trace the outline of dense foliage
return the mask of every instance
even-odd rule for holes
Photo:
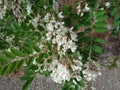
[[[27,90],[33,79],[39,74],[44,75],[51,78],[54,82],[63,84],[63,90],[82,90],[86,88],[88,83],[96,79],[98,75],[101,75],[100,71],[100,67],[99,63],[97,63],[99,55],[103,53],[102,43],[104,45],[105,40],[97,36],[97,33],[102,33],[102,34],[107,32],[112,31],[111,35],[115,37],[119,34],[120,28],[120,7],[119,9],[120,4],[119,0],[111,0],[107,1],[103,0],[71,0],[72,4],[65,3],[65,0],[0,0],[0,76],[7,75],[11,75],[14,71],[18,71],[23,68],[25,68],[24,72],[24,76],[20,78],[25,81],[23,88],[23,90]],[[111,24],[106,20],[111,18],[114,22]]]

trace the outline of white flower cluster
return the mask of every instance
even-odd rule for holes
[[[82,80],[82,77],[80,75],[80,71],[82,71],[83,67],[83,65],[81,61],[82,58],[79,53],[80,58],[76,59],[73,59],[72,63],[70,64],[68,64],[68,62],[64,62],[62,63],[59,61],[64,61],[64,59],[66,60],[65,61],[67,60],[64,58],[62,58],[58,59],[57,60],[56,56],[54,57],[53,55],[53,60],[48,69],[50,71],[52,71],[51,75],[50,75],[53,81],[55,81],[57,83],[63,83],[67,80],[68,82],[72,77],[73,79],[73,83],[76,84],[77,84],[76,79],[78,81]]]
[[[82,68],[81,66],[83,65],[81,61],[77,60],[73,60],[73,65],[71,67],[73,71],[75,71],[79,72],[83,69]]]
[[[64,22],[60,21],[61,20],[56,20],[56,18],[52,15],[49,13],[48,12],[44,18],[44,22],[46,22],[46,27],[47,31],[46,36],[48,41],[52,41],[53,47],[57,45],[58,54],[61,55],[59,56],[65,55],[66,51],[69,49],[73,52],[75,52],[77,47],[75,43],[76,40],[77,42],[77,34],[72,31],[74,29],[72,28],[68,28],[64,26]],[[62,12],[58,13],[58,18],[60,19],[64,18],[64,15],[63,17]]]
[[[69,70],[68,68],[67,70],[67,67],[59,62],[58,60],[53,60],[50,66],[50,70],[52,70],[52,72],[50,76],[54,82],[59,83],[64,83],[66,80],[69,81],[71,77]]]
[[[8,5],[7,0],[4,0],[4,4],[3,5],[3,0],[0,0],[0,18],[1,20],[6,13],[7,5],[7,3]]]
[[[88,7],[88,4],[86,2],[84,8],[81,6],[83,6],[83,2],[81,2],[83,1],[79,2],[77,8],[76,7],[78,16],[80,13],[81,18],[84,14],[84,12],[87,12],[91,9]]]
[[[84,78],[88,81],[95,80],[99,74],[100,76],[101,74],[99,64],[92,60],[89,60],[91,61],[87,62],[86,66],[85,64],[86,68],[87,69],[83,70]]]
[[[37,26],[41,23],[38,22],[41,20],[41,17],[42,16],[38,15],[37,16],[28,22],[32,23],[32,24],[37,30]]]
[[[81,61],[77,60],[73,60],[73,64],[71,66],[73,72],[72,73],[72,77],[78,81],[82,80],[82,77],[80,75],[80,70],[81,72],[83,68],[82,67],[83,65]],[[73,79],[74,84],[76,84],[78,83],[74,80]]]

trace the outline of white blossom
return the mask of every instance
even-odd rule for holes
[[[88,81],[94,80],[95,82],[95,78],[96,79],[98,75],[101,75],[100,68],[99,66],[95,61],[91,60],[88,62],[87,62],[86,66],[85,64],[86,68],[87,69],[83,70],[84,78]]]
[[[41,17],[42,16],[38,15],[36,17],[29,21],[29,22],[33,24],[34,27],[37,27],[39,24],[40,19],[41,21]]]
[[[74,79],[73,82],[76,86],[77,84],[77,83]]]
[[[82,62],[78,60],[73,60],[73,65],[71,67],[73,71],[78,71],[79,73],[82,69],[82,65],[83,66]]]
[[[59,12],[58,15],[59,18],[63,18],[65,17],[61,14],[64,12]]]
[[[75,52],[77,48],[76,44],[71,40],[69,40],[68,43],[68,48],[71,49],[72,52]]]
[[[51,16],[50,12],[49,14],[48,12],[43,19],[44,22],[49,22],[49,20]]]
[[[52,74],[51,72],[50,76],[54,82],[59,83],[63,83],[67,80],[68,82],[70,80],[71,76],[69,72],[69,71],[66,66],[62,65],[61,63],[56,60],[53,60],[51,65],[50,68],[52,70]]]
[[[76,6],[78,16],[80,13],[81,18],[84,14],[84,12],[88,12],[90,10],[90,6],[89,8],[87,3],[85,3],[85,5],[86,6],[82,7],[82,2],[81,0],[78,4],[77,8]]]
[[[76,80],[78,81],[82,80],[82,77],[80,75],[76,75]]]
[[[13,40],[15,37],[16,36],[7,36],[6,39],[6,43],[7,41],[10,45],[11,44]]]
[[[105,5],[106,7],[110,7],[110,2],[106,2]]]
[[[43,9],[47,9],[47,6],[46,5],[42,6],[45,8]]]
[[[52,36],[52,32],[48,32],[47,34],[46,32],[46,36],[48,41],[51,40]]]
[[[54,28],[52,24],[53,23],[50,23],[46,24],[46,26],[47,30],[52,31],[54,30]]]
[[[71,26],[70,31],[71,38],[73,41],[77,41],[77,34],[71,30],[73,30],[73,26],[72,28]]]
[[[86,12],[90,10],[90,8],[89,8],[87,3],[85,3],[85,7],[84,7],[83,11]]]

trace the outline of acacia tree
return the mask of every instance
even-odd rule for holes
[[[11,75],[14,71],[18,71],[25,66],[24,75],[20,78],[26,82],[23,86],[23,90],[27,89],[34,78],[39,74],[44,75],[47,77],[51,77],[52,80],[57,83],[63,84],[62,90],[81,90],[87,88],[87,83],[96,79],[98,75],[101,75],[100,71],[100,67],[99,63],[97,63],[99,55],[103,53],[103,49],[101,45],[105,43],[105,40],[96,36],[95,34],[108,32],[107,27],[111,26],[106,22],[106,18],[113,18],[114,21],[112,30],[112,34],[115,38],[119,34],[120,24],[120,12],[119,14],[120,8],[119,9],[120,2],[117,0],[110,0],[108,1],[100,0],[46,0],[0,0],[0,76],[7,75]]]

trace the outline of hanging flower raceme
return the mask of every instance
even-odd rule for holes
[[[45,23],[46,21],[46,28],[47,30],[46,37],[49,42],[51,39],[54,48],[55,47],[56,47],[57,44],[57,49],[60,56],[65,55],[65,54],[69,48],[72,52],[75,52],[77,47],[75,42],[77,41],[77,34],[71,30],[73,30],[73,26],[72,28],[68,28],[64,26],[64,22],[57,20],[56,19],[54,16],[49,13],[47,13],[43,20],[44,20]],[[63,17],[62,12],[58,13],[58,18],[60,19],[64,18],[64,15]],[[69,36],[67,35],[70,34]]]
[[[67,67],[59,62],[58,60],[53,60],[50,66],[50,70],[52,70],[52,74],[51,72],[50,76],[54,82],[59,83],[64,83],[66,80],[69,81],[71,77],[71,75],[69,71],[69,69],[67,69]]]
[[[49,66],[48,70],[53,72],[50,74],[51,79],[57,83],[65,83],[65,81],[70,81],[70,79],[74,78],[73,81],[74,83],[76,78],[77,82],[78,81],[82,80],[82,76],[81,78],[80,73],[83,69],[83,67],[82,69],[83,65],[80,59],[75,59],[77,60],[74,59],[69,61],[73,63],[69,64],[69,62],[65,62],[68,60],[64,58],[57,59],[53,58],[52,62]]]

